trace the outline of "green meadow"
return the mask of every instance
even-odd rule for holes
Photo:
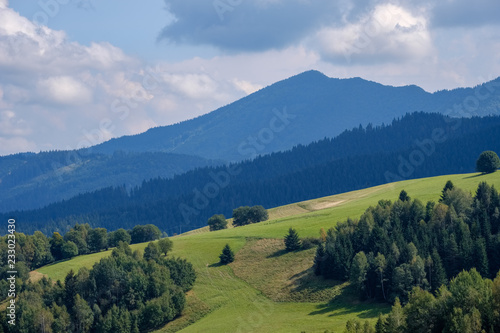
[[[359,302],[347,283],[326,280],[314,276],[310,269],[313,263],[314,249],[291,253],[285,253],[282,239],[290,227],[295,228],[301,237],[318,237],[320,228],[327,229],[348,218],[357,218],[370,206],[382,199],[396,200],[403,189],[413,198],[417,198],[424,202],[431,200],[437,201],[447,180],[451,180],[456,186],[474,193],[479,183],[485,181],[500,188],[500,172],[487,175],[473,174],[451,175],[399,182],[307,201],[270,209],[268,221],[246,226],[211,232],[204,228],[172,238],[175,247],[169,256],[184,257],[194,265],[198,276],[195,286],[187,295],[188,304],[182,316],[164,327],[159,332],[272,332],[336,332],[343,331],[347,320],[352,319],[375,321],[379,313],[388,313],[390,306],[371,302]],[[111,252],[105,252],[82,256],[40,268],[39,272],[55,280],[62,279],[72,269],[76,271],[81,267],[91,267],[94,263]],[[236,254],[236,261],[227,266],[218,266],[218,256],[227,242]],[[131,245],[132,249],[143,250],[147,243]]]

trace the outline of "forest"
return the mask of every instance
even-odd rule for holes
[[[79,332],[128,333],[145,332],[162,326],[180,315],[186,304],[184,293],[192,288],[196,278],[193,266],[184,259],[170,258],[162,254],[157,244],[150,242],[143,256],[139,251],[132,252],[128,244],[120,241],[117,247],[113,249],[111,256],[102,259],[90,269],[83,267],[76,273],[71,270],[67,275],[64,282],[44,278],[34,283],[20,275],[16,282],[17,298],[15,304],[15,326],[8,324],[8,311],[3,312],[0,329],[6,332]]]
[[[438,203],[428,202],[425,205],[417,199],[413,200],[403,189],[397,201],[381,200],[376,207],[369,207],[358,221],[348,220],[328,230],[325,243],[318,247],[315,259],[315,273],[328,278],[339,280],[350,280],[356,287],[362,299],[372,298],[392,302],[398,297],[405,304],[413,287],[419,287],[434,292],[463,270],[474,268],[484,277],[493,278],[500,268],[500,198],[496,189],[483,182],[479,184],[474,196],[454,186],[451,182],[447,182]]]
[[[163,231],[171,235],[202,227],[214,213],[230,216],[234,207],[261,205],[267,208],[405,179],[474,171],[476,159],[486,144],[492,150],[500,151],[500,117],[475,118],[467,119],[449,118],[436,114],[412,113],[386,126],[358,128],[345,132],[334,139],[327,139],[305,146],[298,146],[290,151],[270,154],[250,161],[218,167],[197,169],[170,179],[154,178],[129,191],[126,187],[112,187],[78,196],[37,210],[12,212],[1,215],[5,218],[14,218],[19,221],[18,226],[19,230],[27,233],[39,230],[47,234],[56,231],[64,233],[76,223],[102,227],[112,230],[120,228],[131,228],[137,224],[155,224]],[[415,163],[416,152],[420,159]]]

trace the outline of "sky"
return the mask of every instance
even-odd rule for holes
[[[345,78],[358,77],[394,86],[417,84],[429,92],[476,85],[500,76],[500,0],[425,0],[419,1],[345,0],[151,0],[144,2],[128,0],[0,0],[0,155],[87,147],[119,136],[141,133],[152,127],[169,125],[207,113],[241,98],[275,82],[311,69],[316,69],[331,77]]]

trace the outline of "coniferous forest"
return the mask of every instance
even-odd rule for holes
[[[47,234],[57,231],[64,234],[72,225],[88,223],[93,227],[101,227],[113,230],[121,227],[130,228],[137,224],[154,224],[170,235],[205,226],[208,218],[216,214],[230,215],[234,207],[261,205],[268,208],[400,180],[455,173],[474,172],[475,162],[485,145],[500,152],[500,117],[472,118],[468,119],[450,118],[437,114],[413,113],[386,126],[358,128],[345,132],[334,139],[327,139],[304,146],[298,146],[290,151],[270,154],[253,160],[226,166],[197,169],[171,179],[152,179],[131,190],[124,187],[114,187],[79,195],[71,199],[36,210],[9,212],[1,215],[5,218],[14,218],[24,221],[20,231],[30,233],[39,230]]]

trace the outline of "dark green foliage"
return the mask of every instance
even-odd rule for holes
[[[55,332],[59,333],[78,332],[129,333],[146,331],[159,328],[180,315],[186,304],[184,292],[192,288],[196,277],[192,265],[184,259],[164,259],[156,261],[147,261],[134,254],[126,243],[120,242],[109,257],[103,258],[90,269],[83,268],[75,275],[72,270],[67,274],[63,286],[60,281],[55,284],[45,278],[35,283],[25,284],[23,288],[18,289],[16,328],[13,332]]]
[[[64,239],[63,238],[58,232],[54,232],[50,240],[50,249],[51,253],[55,260],[59,260],[63,258],[62,249],[64,243]]]
[[[158,241],[158,245],[160,252],[164,254],[165,256],[171,251],[173,247],[173,243],[168,237],[164,237]]]
[[[148,225],[137,225],[132,229],[131,234],[131,238],[132,244],[146,242],[156,240],[160,238],[161,233],[158,227],[154,225],[150,224],[146,224]]]
[[[291,251],[295,251],[301,248],[301,241],[298,234],[295,229],[291,228],[289,228],[288,234],[285,236],[284,241],[286,251],[290,252]]]
[[[165,259],[163,263],[169,269],[171,277],[175,284],[181,288],[185,292],[191,290],[195,282],[196,278],[196,274],[192,264],[185,259],[178,258],[174,259]]]
[[[498,256],[500,249],[499,217],[500,201],[498,193],[495,188],[484,183],[479,184],[474,198],[468,193],[447,183],[441,203],[424,206],[419,200],[407,200],[407,193],[402,199],[393,203],[381,200],[377,206],[368,208],[358,221],[347,220],[328,231],[324,248],[318,248],[314,266],[315,272],[329,278],[341,280],[350,279],[362,298],[372,298],[391,301],[397,297],[404,303],[409,301],[413,288],[417,287],[430,292],[436,292],[444,284],[463,270],[475,267],[484,276],[489,277],[500,268]]]
[[[63,258],[71,258],[78,255],[78,249],[77,245],[74,242],[68,241],[64,243],[62,247],[62,254]]]
[[[220,259],[220,263],[224,265],[226,265],[234,261],[234,254],[229,245],[230,244],[226,244],[222,251],[222,252],[219,257]]]
[[[408,302],[402,310],[398,302],[393,307],[385,325],[380,317],[377,326],[377,332],[461,332],[498,332],[500,328],[500,323],[498,315],[500,308],[500,270],[495,281],[482,278],[478,271],[474,269],[468,271],[463,271],[449,282],[449,287],[443,286],[437,291],[435,296],[429,292],[415,287],[409,297]]]
[[[227,228],[227,221],[223,214],[213,215],[210,219],[209,218],[207,223],[210,231],[215,231],[225,229]]]
[[[500,160],[498,156],[495,152],[491,151],[485,151],[480,154],[480,155],[476,162],[476,171],[484,173],[490,173],[495,172],[499,167],[500,169]]]
[[[267,211],[261,206],[255,206],[251,207],[247,206],[243,206],[233,210],[233,226],[241,226],[253,223],[257,223],[268,219],[268,215]]]
[[[304,237],[306,238],[301,238],[301,249],[306,250],[319,245],[320,243],[321,245],[321,239],[316,238],[312,237]]]
[[[144,254],[143,256],[145,260],[153,260],[157,261],[160,257],[160,249],[157,243],[155,242],[150,242],[146,247],[144,250]]]
[[[120,241],[126,243],[131,244],[131,234],[122,228],[119,229],[114,231],[113,231],[108,234],[108,245],[111,247],[116,247]]]
[[[439,202],[443,202],[445,200],[447,192],[446,194],[446,192],[453,189],[454,187],[453,183],[449,180],[448,180],[445,185],[442,191],[441,198],[440,196]]]
[[[326,259],[326,254],[325,250],[324,245],[323,243],[320,243],[317,248],[314,260],[314,267],[313,265],[315,275],[323,275],[324,263]]]
[[[408,201],[412,200],[411,199],[408,195],[406,191],[404,190],[403,189],[400,193],[399,198],[399,200],[404,201],[402,202]]]
[[[98,252],[100,251],[108,248],[107,230],[104,228],[94,228],[94,229],[89,230],[87,243],[90,251],[93,252]]]

